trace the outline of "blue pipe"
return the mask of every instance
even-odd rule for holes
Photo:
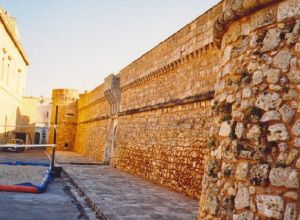
[[[7,165],[14,165],[21,166],[19,165],[28,166],[44,166],[49,167],[46,171],[46,173],[44,178],[41,184],[37,185],[30,183],[29,182],[25,183],[15,184],[18,186],[29,186],[34,187],[37,189],[37,193],[44,193],[46,190],[49,182],[50,183],[53,179],[53,177],[51,173],[51,168],[49,163],[45,163],[27,162],[17,161],[15,162],[0,162],[0,164]]]

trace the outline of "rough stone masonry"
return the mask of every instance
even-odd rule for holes
[[[64,96],[60,96],[64,111],[73,111],[68,120],[59,127],[70,126],[67,122],[72,123],[72,132],[62,128],[58,143],[129,173],[145,178],[155,183],[200,199],[199,219],[222,219],[246,220],[273,219],[300,220],[299,178],[300,160],[300,120],[299,113],[300,65],[300,0],[227,0],[221,2],[116,74],[108,76],[104,83],[89,93],[80,95],[79,99],[69,100],[70,108],[65,107]]]

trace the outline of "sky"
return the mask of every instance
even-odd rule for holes
[[[123,68],[142,55],[219,2],[218,0],[93,0],[0,0],[0,6],[10,12],[17,20],[21,37],[21,41],[30,61],[27,80],[26,95],[50,97],[53,88],[71,88],[78,89],[81,93],[85,90],[91,90],[103,82],[104,78],[112,73],[116,74]]]

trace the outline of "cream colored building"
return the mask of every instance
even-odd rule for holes
[[[15,137],[19,138],[28,139],[27,135],[23,133],[23,131],[18,131],[17,125],[20,125],[20,121],[16,122],[22,117],[22,108],[24,112],[25,106],[29,102],[32,103],[32,100],[28,101],[28,99],[23,99],[27,72],[27,67],[29,63],[27,56],[20,42],[20,37],[17,24],[15,18],[11,17],[6,11],[0,8],[0,142],[4,143],[8,140]],[[31,120],[27,120],[29,124]]]
[[[39,102],[39,104],[37,108],[37,116],[35,128],[35,138],[34,143],[37,144],[47,144],[50,130],[51,122],[51,121],[52,99],[42,98],[41,98]]]

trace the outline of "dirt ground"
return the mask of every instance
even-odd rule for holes
[[[37,185],[41,184],[45,176],[45,173],[48,168],[43,166],[30,166],[10,165],[0,165],[0,185],[12,185],[24,183],[31,183]]]

